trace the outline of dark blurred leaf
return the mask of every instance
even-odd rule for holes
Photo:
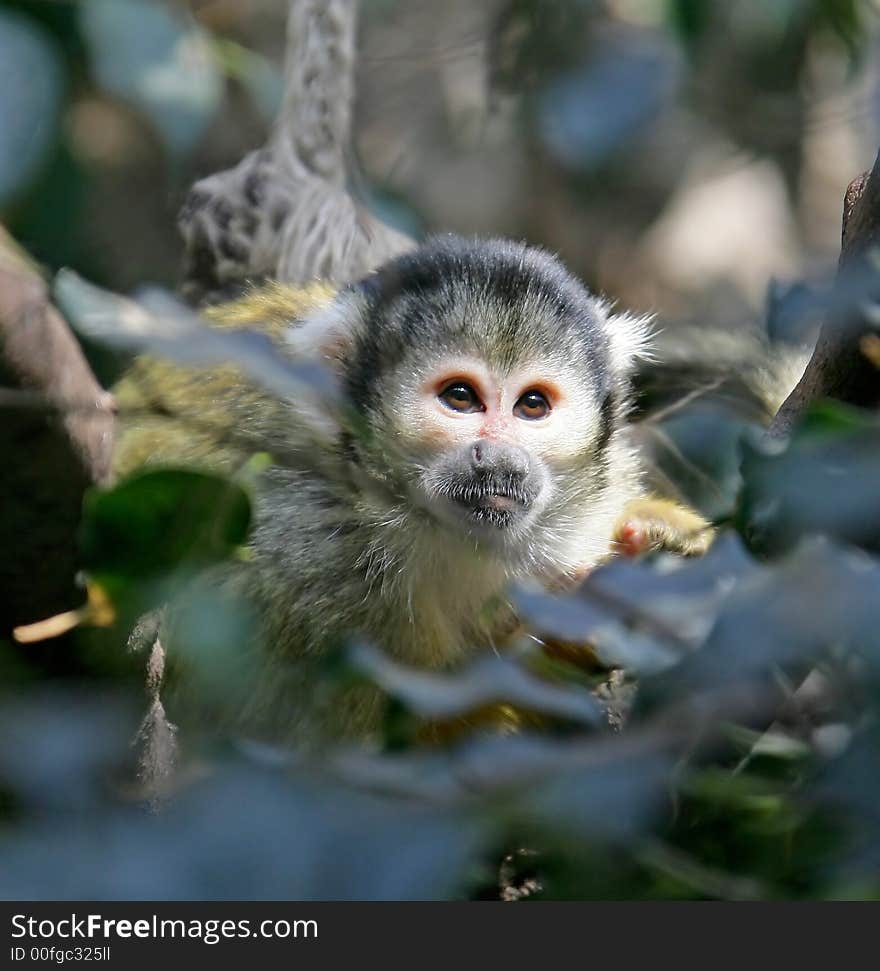
[[[210,326],[187,306],[165,292],[155,288],[146,289],[138,302],[114,294],[88,283],[69,270],[63,270],[56,276],[54,293],[58,303],[74,328],[85,337],[123,350],[151,353],[188,365],[234,364],[260,385],[279,397],[296,397],[306,389],[318,394],[326,405],[340,407],[341,390],[329,370],[318,365],[297,363],[284,355],[268,336],[254,331],[222,329]]]
[[[520,588],[513,592],[514,601],[522,617],[538,634],[570,642],[591,644],[598,658],[607,666],[622,666],[634,673],[653,674],[679,661],[683,655],[701,645],[726,598],[736,586],[757,569],[734,533],[721,535],[704,558],[692,559],[661,556],[649,562],[633,562],[621,557],[593,572],[576,593],[565,596],[544,594]]]
[[[224,771],[194,788],[156,817],[135,810],[108,810],[79,820],[75,829],[64,826],[63,817],[25,824],[0,842],[0,899],[216,900],[220,899],[305,900],[362,899],[385,900],[442,899],[462,895],[470,863],[486,840],[483,827],[471,816],[366,795],[302,775],[237,768]]]
[[[593,572],[583,586],[586,591],[591,587],[613,591],[634,607],[647,604],[667,602],[671,604],[670,619],[675,615],[672,609],[685,603],[693,605],[697,599],[723,597],[732,590],[735,584],[758,570],[758,564],[747,551],[738,535],[730,530],[720,533],[704,556],[689,558],[662,554],[648,561],[636,561],[622,557],[616,558]]]
[[[663,474],[676,485],[685,501],[711,521],[723,520],[732,513],[740,485],[740,457],[739,444],[748,425],[711,406],[697,404],[650,427],[654,461]]]
[[[423,238],[426,232],[425,220],[414,207],[412,201],[387,185],[370,184],[364,188],[363,193],[370,212],[386,224],[416,240]]]
[[[880,509],[877,498],[880,493],[880,426],[874,417],[843,405],[826,403],[814,407],[795,431],[786,448],[775,442],[758,441],[744,442],[742,468],[744,482],[738,514],[742,532],[757,549],[773,553],[791,548],[803,535],[822,534],[872,550],[880,550]]]
[[[647,824],[666,790],[672,763],[662,739],[642,741],[630,747],[623,738],[600,736],[568,740],[523,733],[509,736],[494,734],[473,737],[452,750],[415,752],[383,756],[357,750],[335,758],[334,766],[356,785],[449,806],[480,802],[502,823],[513,818],[521,825],[571,833],[593,843],[619,838]]]
[[[174,652],[174,663],[187,668],[187,682],[198,694],[198,698],[211,704],[219,704],[240,711],[242,705],[251,696],[265,660],[260,655],[261,624],[253,603],[220,587],[195,581],[175,604],[164,640]]]
[[[798,346],[812,346],[815,342],[822,315],[827,305],[827,296],[801,281],[784,284],[773,278],[767,289],[766,330],[772,346],[783,344]]]
[[[532,675],[509,656],[486,654],[479,657],[460,673],[454,674],[431,673],[397,664],[374,648],[361,644],[352,649],[353,664],[388,693],[421,717],[433,720],[446,720],[464,716],[475,710],[500,703],[507,703],[532,711],[575,721],[596,727],[605,722],[602,706],[586,690],[550,684]]]
[[[826,25],[834,31],[843,43],[852,59],[858,59],[869,37],[865,20],[869,10],[858,0],[816,0],[817,18],[822,26]]]
[[[854,876],[871,877],[876,883],[880,867],[880,744],[880,731],[875,723],[863,729],[840,757],[831,761],[807,793],[809,798],[831,809],[842,817],[848,825],[849,843],[836,868],[843,871],[850,879]]]
[[[701,38],[711,19],[711,12],[704,0],[668,0],[669,17],[672,24],[688,47],[694,47]]]
[[[522,808],[529,821],[553,832],[568,832],[587,842],[618,841],[629,839],[649,826],[668,797],[669,778],[673,763],[671,758],[657,754],[627,757],[621,753],[620,757],[561,774],[544,785],[532,787],[523,794]]]
[[[137,713],[132,700],[111,691],[65,690],[57,688],[26,691],[18,697],[0,699],[0,783],[7,785],[28,812],[61,811],[71,813],[96,809],[106,798],[112,772],[131,758],[130,742],[137,728]]]
[[[833,648],[857,649],[875,665],[880,662],[880,568],[875,560],[862,553],[844,550],[822,540],[807,541],[775,568],[756,571],[743,581],[725,602],[718,618],[703,647],[646,688],[652,692],[658,689],[684,699],[704,692],[713,693],[754,691],[757,701],[760,687],[768,684],[774,666],[808,665]]]
[[[91,54],[93,71],[98,82],[109,92],[127,101],[145,113],[157,128],[170,152],[175,156],[186,155],[195,146],[220,106],[222,94],[222,82],[205,35],[194,23],[185,19],[160,0],[83,0],[80,5],[81,27]]]
[[[228,557],[245,541],[250,523],[250,502],[246,493],[238,486],[219,477],[189,470],[161,469],[138,474],[105,491],[94,490],[86,497],[81,534],[83,564],[95,578],[121,578],[141,580],[160,577],[182,566],[202,566]]]
[[[621,839],[648,825],[667,791],[673,759],[664,749],[663,739],[652,740],[643,748],[616,737],[568,742],[524,734],[510,737],[483,737],[464,747],[453,762],[454,778],[466,780],[469,787],[481,793],[501,795],[513,816],[528,827],[554,832],[566,832],[592,843]]]
[[[62,65],[54,43],[45,32],[29,19],[0,9],[0,207],[29,185],[58,137],[59,114],[65,85]]]
[[[491,34],[488,55],[491,81],[494,88],[519,92],[538,86],[547,78],[556,76],[575,67],[582,57],[584,39],[590,36],[597,0],[506,0],[500,7]]]
[[[519,589],[512,596],[526,623],[540,636],[565,642],[590,646],[600,662],[608,666],[621,666],[633,673],[654,673],[676,663],[681,657],[681,645],[677,642],[669,644],[660,633],[632,630],[615,609],[603,599],[598,603],[591,600],[588,591],[580,598],[557,596]]]

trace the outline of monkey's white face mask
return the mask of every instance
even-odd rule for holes
[[[441,354],[428,363],[396,370],[391,408],[382,408],[397,444],[410,469],[408,483],[413,502],[448,526],[460,530],[480,543],[506,548],[527,540],[532,528],[546,520],[546,512],[564,500],[568,479],[589,469],[589,456],[600,442],[602,419],[584,378],[560,368],[559,362],[537,359],[508,371],[477,355]]]

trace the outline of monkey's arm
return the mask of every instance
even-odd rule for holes
[[[190,369],[164,360],[140,356],[113,389],[121,416],[121,428],[113,459],[114,477],[122,476],[154,463],[194,465],[214,472],[228,474],[239,468],[255,452],[270,450],[283,419],[277,417],[280,405],[243,378],[234,366]],[[253,329],[270,337],[284,353],[283,336],[287,327],[331,300],[336,290],[323,282],[299,287],[270,283],[254,288],[237,300],[206,308],[203,312],[215,327]]]

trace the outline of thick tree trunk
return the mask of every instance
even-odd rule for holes
[[[800,381],[778,411],[770,430],[773,436],[785,435],[811,402],[825,397],[860,406],[875,406],[880,400],[880,374],[876,365],[865,352],[865,339],[877,334],[877,321],[872,322],[865,312],[866,306],[880,300],[880,265],[877,261],[877,247],[880,242],[880,152],[871,171],[850,182],[844,201],[841,253],[831,303],[812,357]]]

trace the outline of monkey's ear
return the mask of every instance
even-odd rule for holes
[[[304,317],[290,322],[284,336],[289,351],[298,362],[319,365],[334,386],[331,396],[334,406],[329,408],[327,396],[314,393],[314,389],[305,389],[289,402],[298,418],[301,433],[310,432],[319,442],[337,440],[339,434],[349,428],[344,410],[337,407],[340,403],[338,381],[343,379],[345,362],[349,355],[362,319],[362,304],[356,293],[347,290],[339,293],[330,301],[314,309]]]
[[[299,358],[324,362],[332,368],[338,368],[351,348],[361,317],[360,302],[357,295],[351,291],[343,291],[329,303],[317,309],[302,320],[292,325],[285,336],[292,354]]]
[[[651,314],[639,316],[627,313],[613,314],[609,308],[605,308],[605,318],[604,325],[610,341],[611,359],[612,367],[616,374],[626,378],[633,372],[639,360],[650,360],[652,356],[653,331]]]

